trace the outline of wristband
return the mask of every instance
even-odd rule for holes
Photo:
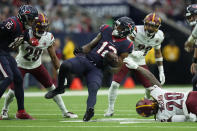
[[[163,57],[160,57],[155,59],[156,62],[161,61],[163,61]]]

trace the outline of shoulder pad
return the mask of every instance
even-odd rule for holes
[[[102,32],[110,26],[105,24],[103,25],[101,25],[100,28],[100,32]]]

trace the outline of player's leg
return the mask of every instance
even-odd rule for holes
[[[85,62],[88,61],[84,58],[80,57],[76,57],[68,60],[66,60],[61,64],[58,77],[58,87],[54,90],[48,92],[45,96],[45,98],[50,99],[57,95],[57,94],[61,94],[64,93],[65,89],[65,85],[66,85],[68,80],[71,78],[69,78],[70,74],[69,76],[70,73],[79,74],[84,72],[85,70],[86,65]]]
[[[112,116],[114,112],[114,106],[117,96],[118,89],[120,85],[120,82],[124,79],[127,74],[129,70],[125,65],[123,65],[120,71],[116,74],[114,74],[113,79],[113,80],[109,89],[108,96],[108,108],[105,114],[103,115],[106,117]]]
[[[192,79],[193,91],[197,91],[197,74],[195,74]]]
[[[147,88],[151,87],[152,85],[149,80],[145,77],[139,72],[134,70],[134,75],[135,73],[136,78],[145,88],[145,98],[148,99],[150,98],[150,92]],[[147,65],[141,65],[141,67],[145,68],[145,69],[149,70]]]
[[[86,76],[88,91],[88,96],[87,103],[86,112],[83,118],[84,121],[89,121],[94,115],[94,107],[96,103],[97,93],[102,83],[102,79],[103,75],[102,71],[93,65],[91,65],[90,70],[91,71],[87,72],[87,76]]]
[[[9,58],[11,65],[12,70],[14,77],[13,81],[14,85],[14,89],[16,100],[17,98],[18,111],[19,112],[17,112],[15,117],[18,119],[35,119],[27,113],[24,108],[24,95],[23,82],[23,78],[20,71],[17,66],[17,64],[14,58],[13,57],[9,57]]]
[[[30,70],[30,72],[29,73],[33,75],[45,88],[47,88],[48,91],[54,90],[56,88],[54,84],[53,85],[52,80],[48,72],[44,66],[42,65],[37,68]],[[61,96],[59,95],[57,95],[53,97],[54,102],[57,104],[61,111],[63,115],[63,117],[73,118],[77,118],[78,117],[77,115],[73,113],[68,111],[63,101]],[[37,73],[38,72],[40,73]]]
[[[9,59],[8,61],[7,56],[0,56],[0,75],[1,79],[0,86],[0,99],[1,97],[7,88],[11,83],[13,80],[13,73],[9,63]]]
[[[187,110],[190,114],[189,116],[190,120],[191,121],[196,122],[197,120],[196,116],[197,114],[197,104],[196,100],[197,96],[197,91],[191,91],[188,95],[186,102],[185,101]],[[183,110],[185,108],[183,105]]]
[[[2,118],[5,119],[9,118],[8,117],[8,114],[9,106],[13,100],[15,95],[14,94],[14,85],[12,82],[9,87],[10,87],[7,94],[6,94],[4,102],[4,105],[2,109],[2,113],[0,114],[2,114]],[[19,68],[23,78],[25,74],[26,73],[25,70],[23,70]]]

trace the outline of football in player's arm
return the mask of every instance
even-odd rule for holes
[[[108,52],[113,52],[115,55],[110,55],[109,59],[110,61],[114,59],[116,65],[116,62],[120,63],[120,66],[123,62],[121,61],[126,57],[127,57],[130,52],[132,52],[133,47],[133,43],[128,40],[127,39],[127,35],[133,32],[135,25],[132,19],[127,17],[122,17],[115,21],[114,26],[113,28],[109,27],[109,25],[105,25],[101,26],[100,31],[96,37],[89,43],[80,48],[76,48],[74,52],[75,56],[77,57],[67,60],[66,60],[61,64],[60,68],[60,72],[58,76],[58,87],[54,90],[48,92],[45,96],[45,97],[49,99],[52,98],[58,94],[64,93],[65,87],[65,78],[69,80],[69,73],[81,74],[85,75],[87,81],[88,93],[87,106],[85,114],[83,118],[84,121],[89,121],[94,115],[94,107],[96,103],[96,100],[97,92],[101,85],[102,84],[103,70],[107,66],[105,62],[104,61],[105,57]],[[119,58],[117,60],[116,56],[116,54]],[[78,55],[78,54],[82,54],[83,55]],[[118,64],[117,67],[119,67]]]
[[[124,61],[127,67],[131,69],[134,69],[140,72],[152,83],[152,87],[149,87],[148,90],[150,90],[150,93],[153,99],[142,99],[137,102],[136,106],[136,110],[138,114],[144,117],[148,117],[154,115],[155,115],[155,119],[161,122],[181,122],[190,121],[195,122],[197,119],[196,117],[197,113],[197,105],[196,101],[197,95],[197,91],[191,91],[186,93],[178,92],[174,92],[163,90],[161,85],[151,72],[139,66],[133,61],[129,58],[125,58]]]

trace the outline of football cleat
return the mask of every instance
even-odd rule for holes
[[[35,118],[34,118],[26,112],[17,112],[15,118],[18,119],[24,119],[35,120]]]
[[[61,89],[57,88],[54,90],[52,90],[45,94],[45,98],[48,99],[50,99],[59,94],[63,94],[65,92],[65,88]]]
[[[9,115],[8,114],[8,110],[4,110],[6,109],[2,110],[0,118],[0,120],[8,119]]]
[[[62,115],[64,116],[62,117],[67,118],[78,118],[78,115],[71,112],[68,112]]]
[[[83,118],[83,121],[87,122],[88,121],[94,116],[94,109],[93,108],[89,108],[89,110],[88,108]]]
[[[114,112],[114,110],[112,110],[108,109],[106,113],[105,112],[104,117],[109,117],[113,116]]]

